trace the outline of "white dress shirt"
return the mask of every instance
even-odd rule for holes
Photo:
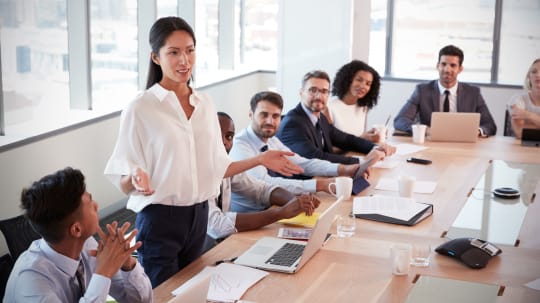
[[[137,262],[134,268],[127,272],[120,270],[110,279],[104,276],[94,273],[96,268],[96,258],[89,255],[90,249],[97,249],[98,244],[94,238],[90,237],[85,244],[79,260],[72,259],[53,250],[44,239],[40,239],[33,241],[29,249],[19,256],[9,277],[3,302],[25,302],[105,302],[109,293],[119,302],[153,302],[152,286],[141,265]],[[81,259],[85,269],[86,290],[83,297],[79,299],[80,291],[75,273]]]
[[[233,146],[229,154],[232,159],[236,161],[253,157],[261,153],[260,149],[266,144],[272,150],[290,151],[290,149],[286,146],[275,136],[271,138],[265,143],[255,134],[250,125],[234,136]],[[247,171],[247,173],[256,178],[271,184],[277,185],[295,194],[300,194],[306,192],[316,192],[316,179],[301,180],[291,179],[280,177],[273,177],[269,175],[267,169],[261,166],[257,166]],[[319,159],[308,159],[296,154],[288,159],[304,169],[304,175],[311,176],[338,176],[338,164]],[[237,194],[233,190],[231,210],[242,212],[251,211],[257,211],[267,208],[259,206],[256,202]]]
[[[115,185],[120,186],[120,176],[131,174],[138,166],[149,174],[151,186],[155,191],[154,195],[146,196],[136,193],[131,194],[126,207],[138,212],[150,204],[189,206],[216,196],[219,191],[219,186],[227,169],[231,162],[222,143],[221,132],[215,107],[207,95],[193,90],[189,100],[191,105],[195,108],[189,121],[174,92],[167,90],[156,84],[135,99],[122,113],[119,133],[115,148],[105,168],[105,173]]]
[[[217,204],[217,199],[213,199],[209,201],[209,215],[207,233],[209,236],[215,239],[223,238],[238,231],[235,226],[236,218],[236,212],[230,211],[231,199],[231,191],[238,195],[243,197],[258,204],[264,208],[270,207],[270,199],[271,193],[279,186],[266,183],[251,176],[244,172],[228,178],[223,179],[221,187],[222,191],[221,197],[222,201],[222,208],[220,209]]]
[[[452,87],[447,89],[441,85],[440,81],[438,81],[439,90],[440,94],[439,99],[440,111],[443,111],[445,96],[445,90],[449,90],[449,112],[457,112],[457,94],[458,82]]]

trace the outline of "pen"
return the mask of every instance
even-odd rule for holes
[[[231,262],[231,263],[235,261],[238,258],[236,257],[232,257],[234,258],[220,260],[215,262],[215,264],[216,266],[222,263],[227,262]]]
[[[385,125],[385,127],[388,127],[388,124],[391,118],[391,114],[390,114],[387,119]]]

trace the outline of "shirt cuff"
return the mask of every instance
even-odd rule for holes
[[[308,192],[314,193],[318,192],[316,190],[316,184],[317,180],[314,178],[312,179],[304,180],[305,183],[304,184],[305,190],[309,191]]]
[[[483,129],[480,127],[479,126],[480,136],[481,137],[483,138],[488,137],[485,133]]]
[[[102,301],[103,303],[106,299],[109,292],[111,283],[111,279],[99,274],[94,273],[92,276],[84,295],[84,297],[90,301],[94,300],[96,298],[101,298],[94,302]]]

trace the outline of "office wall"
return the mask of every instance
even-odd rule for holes
[[[101,215],[106,215],[122,206],[125,196],[104,177],[103,170],[116,141],[119,123],[119,115],[76,129],[72,130],[32,143],[5,151],[0,153],[0,191],[1,195],[0,206],[0,219],[10,218],[21,213],[19,206],[21,189],[41,177],[64,167],[69,166],[80,169],[85,174],[88,190],[99,204]],[[248,124],[248,108],[249,100],[254,93],[260,90],[266,90],[275,84],[275,74],[261,72],[231,80],[202,89],[214,99],[218,110],[225,111],[229,113],[237,123],[237,129],[244,127]],[[0,256],[8,252],[3,236],[0,236]]]

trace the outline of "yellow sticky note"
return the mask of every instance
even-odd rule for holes
[[[292,218],[279,220],[278,222],[285,224],[299,226],[311,228],[313,228],[320,214],[321,213],[316,212],[311,215],[312,216],[307,216],[304,212]]]

